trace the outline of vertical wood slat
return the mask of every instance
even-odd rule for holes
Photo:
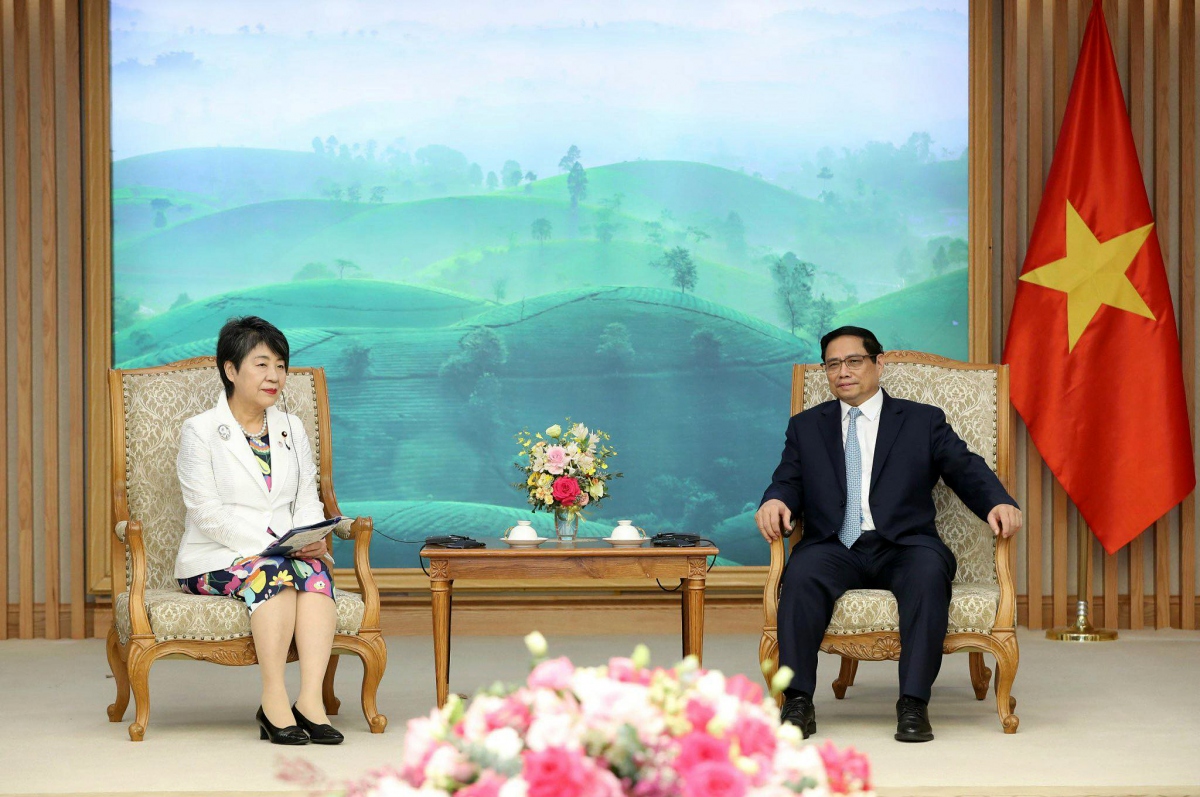
[[[1052,625],[1058,627],[1066,625],[1067,620],[1068,580],[1068,546],[1069,542],[1068,521],[1068,498],[1065,490],[1056,478],[1053,478],[1052,509],[1053,548],[1052,555]]]
[[[1026,204],[1028,233],[1032,232],[1040,203],[1045,177],[1042,140],[1043,130],[1043,65],[1043,13],[1042,0],[1030,0],[1027,15],[1028,56],[1027,71],[1027,193]],[[1028,612],[1027,624],[1030,629],[1040,629],[1042,625],[1042,532],[1043,462],[1032,439],[1026,431],[1026,585]]]
[[[16,238],[16,341],[17,375],[16,394],[17,422],[17,495],[19,599],[18,612],[20,638],[28,639],[33,637],[35,593],[33,471],[32,273],[32,190],[30,112],[30,30],[26,0],[17,0],[13,5],[14,92],[14,127]]]
[[[40,0],[39,29],[40,93],[39,97],[41,202],[42,334],[42,417],[41,444],[43,466],[44,584],[45,638],[60,638],[60,557],[58,423],[59,390],[58,369],[58,311],[57,182],[55,98],[55,37],[53,0]]]
[[[1120,604],[1119,569],[1120,557],[1119,553],[1109,554],[1101,548],[1102,565],[1103,615],[1102,628],[1115,629],[1119,628]],[[1127,52],[1123,52],[1120,47],[1120,15],[1118,0],[1105,0],[1103,7],[1107,26],[1110,32],[1115,59],[1118,65],[1118,72],[1124,74],[1122,67],[1127,60]]]
[[[1067,586],[1069,534],[1067,527],[1067,512],[1068,500],[1064,488],[1052,475],[1052,522],[1051,527],[1052,549],[1052,625],[1057,626],[1065,625],[1067,616]],[[1052,27],[1053,57],[1053,101],[1054,117],[1053,121],[1054,139],[1056,145],[1064,118],[1071,77],[1068,71],[1068,15],[1070,4],[1061,0],[1050,3],[1053,9]]]
[[[1001,337],[1006,336],[1011,316],[1017,280],[1017,196],[1018,184],[1017,121],[1018,117],[1016,19],[1016,3],[1010,2],[1003,5],[1003,20],[1002,141],[1001,272],[1002,300]]]
[[[1144,32],[1144,5],[1142,0],[1129,0],[1129,33],[1130,117],[1133,136],[1143,173],[1145,173],[1144,80]],[[1143,546],[1144,535],[1140,535],[1129,544],[1128,566],[1130,609],[1130,628],[1136,630],[1143,628],[1144,571]]]
[[[1171,223],[1170,212],[1170,179],[1172,162],[1170,148],[1170,105],[1169,88],[1170,66],[1170,0],[1155,0],[1153,8],[1154,54],[1154,131],[1155,151],[1154,166],[1155,174],[1154,215],[1165,264],[1170,264]],[[1170,627],[1170,546],[1171,510],[1155,523],[1154,590],[1155,628]]]
[[[1179,28],[1179,146],[1180,168],[1179,248],[1181,309],[1180,318],[1181,353],[1188,416],[1191,421],[1193,444],[1195,437],[1194,425],[1196,417],[1194,388],[1196,348],[1195,344],[1196,326],[1195,244],[1196,236],[1195,198],[1196,190],[1194,117],[1196,108],[1195,16],[1196,10],[1194,0],[1183,0]],[[1196,629],[1195,601],[1196,595],[1195,568],[1195,491],[1183,500],[1180,516],[1179,558],[1180,628]]]
[[[64,30],[64,82],[66,101],[61,104],[64,133],[63,168],[64,204],[67,210],[63,223],[66,244],[63,261],[71,276],[67,281],[67,305],[68,429],[84,429],[83,372],[83,323],[81,161],[80,78],[79,74],[80,50],[78,0],[60,0],[59,24]],[[86,574],[85,570],[83,434],[70,434],[68,440],[68,506],[70,521],[70,635],[73,640],[86,637]]]
[[[986,121],[992,117],[992,95],[996,88],[992,74],[992,8],[981,3],[969,16],[969,46],[972,53],[969,66],[968,148],[973,153],[968,166],[969,196],[968,243],[970,263],[988,265],[969,269],[968,301],[972,320],[969,333],[968,359],[973,362],[986,362],[992,359],[992,319],[991,294],[992,256],[991,205],[992,183],[991,154],[993,144]]]
[[[3,98],[8,92],[5,71],[5,40],[6,14],[0,5],[0,289],[0,348],[0,432],[0,494],[0,519],[6,530],[6,535],[0,541],[0,607],[5,608],[0,621],[0,641],[8,638],[8,608],[9,594],[8,571],[9,567],[8,550],[8,454],[7,443],[10,433],[8,426],[8,399],[7,314],[8,292],[7,283],[8,269],[6,235],[5,149],[4,143],[5,117]]]

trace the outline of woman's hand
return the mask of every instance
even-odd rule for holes
[[[327,553],[327,549],[326,538],[322,539],[312,543],[297,551],[290,555],[294,558],[301,558],[308,559],[319,558],[323,556]]]

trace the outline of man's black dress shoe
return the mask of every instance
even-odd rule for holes
[[[309,743],[309,735],[299,727],[295,725],[280,728],[273,725],[266,716],[261,705],[256,713],[256,718],[260,727],[260,740],[270,740],[272,744],[291,745],[303,745]]]
[[[907,742],[922,742],[931,741],[934,737],[928,715],[927,705],[916,699],[903,695],[898,701],[896,706],[897,716],[897,731],[894,738],[898,741]]]
[[[319,724],[309,721],[293,704],[292,712],[299,726],[308,736],[312,742],[316,744],[335,745],[344,742],[344,735],[328,724]]]
[[[812,700],[807,696],[802,694],[793,698],[787,699],[781,710],[781,721],[790,723],[799,727],[805,739],[816,732],[815,709]]]

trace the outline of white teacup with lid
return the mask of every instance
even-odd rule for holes
[[[539,536],[536,529],[532,527],[532,521],[523,520],[518,522],[515,526],[509,528],[506,532],[504,539],[517,541],[538,540]]]
[[[625,541],[640,540],[645,538],[644,534],[638,527],[634,526],[632,520],[619,520],[617,526],[612,530],[610,539],[616,541]]]

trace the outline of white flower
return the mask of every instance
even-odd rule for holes
[[[499,788],[498,797],[527,797],[528,789],[528,783],[519,777],[508,780]]]
[[[696,690],[702,695],[713,701],[725,695],[725,680],[724,675],[719,671],[715,670],[711,670],[704,673],[695,683]]]
[[[592,499],[601,499],[604,495],[604,483],[600,481],[595,481],[590,485],[588,486],[587,491]]]
[[[557,439],[562,433],[562,429],[560,425],[556,424],[549,427],[545,430],[546,435],[551,438]]]
[[[523,743],[519,733],[513,727],[501,727],[488,734],[484,741],[484,748],[502,760],[515,759],[520,753],[523,747]]]
[[[578,423],[569,430],[569,434],[577,439],[582,440],[588,439],[589,431],[587,427],[581,423]]]
[[[526,736],[526,747],[536,752],[552,747],[578,748],[581,743],[581,731],[576,726],[576,718],[569,713],[562,713],[543,715],[534,712],[534,717]]]
[[[781,666],[771,680],[771,694],[779,694],[789,686],[794,676],[794,672],[790,667]]]
[[[645,644],[639,643],[632,652],[631,659],[634,665],[638,669],[643,669],[649,665],[651,658],[651,654],[649,649]]]
[[[546,639],[540,632],[534,631],[524,637],[525,644],[531,655],[536,658],[543,658],[547,655],[548,645]]]

